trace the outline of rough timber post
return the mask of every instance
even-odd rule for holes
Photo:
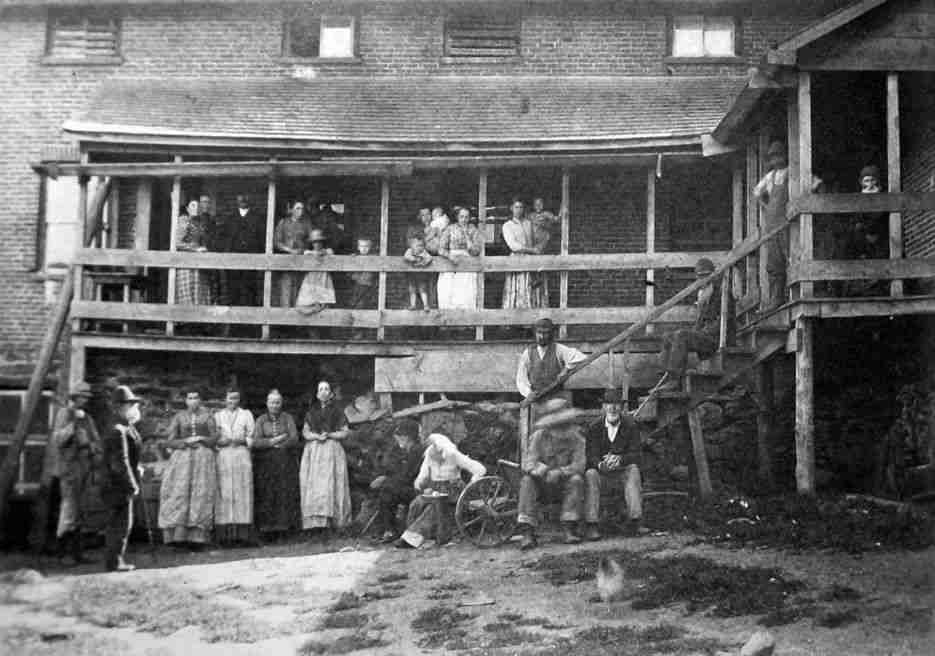
[[[274,252],[274,241],[277,195],[277,181],[275,175],[271,174],[268,181],[266,224],[265,229],[265,244],[264,251],[268,256]],[[265,270],[263,274],[263,307],[268,310],[272,304],[272,270]],[[270,339],[270,324],[261,324],[261,339]]]
[[[487,194],[488,186],[488,172],[483,168],[479,173],[478,182],[478,214],[477,218],[479,227],[483,230],[485,225],[486,219]],[[485,276],[483,270],[477,274],[477,280],[476,309],[483,310],[485,303]],[[484,326],[480,325],[475,327],[475,339],[478,341],[484,341]],[[481,243],[481,256],[482,262],[486,251],[486,238]]]
[[[898,73],[888,73],[886,77],[886,127],[887,149],[887,177],[889,193],[900,193],[901,187],[899,82]],[[889,214],[889,258],[894,259],[901,259],[903,255],[903,240],[901,214],[895,212]],[[903,296],[903,280],[893,280],[890,284],[890,295],[895,296]]]
[[[389,218],[389,180],[384,177],[381,181],[380,226],[380,256],[388,256]],[[386,271],[380,271],[378,278],[378,302],[379,326],[377,329],[377,340],[382,342],[385,338],[385,328],[383,325],[383,317],[386,307],[387,277]]]
[[[812,177],[812,147],[811,78],[809,72],[800,72],[798,86],[798,108],[799,128],[798,132],[799,170],[798,178],[799,186],[796,194],[798,198],[811,192]],[[814,241],[813,232],[813,214],[801,214],[798,221],[799,229],[799,256],[798,261],[807,262],[813,260]],[[813,296],[814,283],[810,282],[801,282],[800,287],[800,298],[807,298]]]
[[[174,176],[171,194],[170,221],[170,237],[169,250],[174,253],[177,249],[178,231],[178,224],[179,212],[181,204],[181,176]],[[173,306],[176,301],[177,270],[171,267],[168,272],[167,297],[166,302],[169,307]],[[166,324],[166,334],[171,337],[174,333],[174,322],[168,321]],[[174,162],[178,164],[182,162],[182,157],[178,155],[174,157]]]
[[[814,369],[813,365],[814,345],[814,318],[798,317],[795,324],[797,348],[795,357],[795,472],[797,491],[801,494],[815,494],[814,441]]]
[[[692,408],[687,415],[694,459],[697,471],[700,497],[704,500],[709,499],[713,493],[700,416],[697,408]]]
[[[570,228],[570,171],[566,168],[561,171],[561,196],[560,217],[561,225],[560,254],[564,256],[569,255]],[[569,273],[563,270],[560,274],[560,293],[559,306],[562,310],[568,307]],[[559,339],[567,338],[567,324],[560,324],[559,329]]]
[[[646,181],[646,255],[651,255],[655,253],[655,234],[656,192],[656,167],[648,169]],[[645,304],[647,308],[651,308],[655,305],[654,284],[654,270],[650,268],[645,271]],[[648,324],[645,333],[650,334],[654,332],[653,324]]]

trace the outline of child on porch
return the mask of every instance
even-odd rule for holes
[[[350,272],[351,288],[350,301],[348,306],[353,309],[366,309],[375,306],[373,295],[377,279],[377,272],[369,271]],[[357,239],[357,246],[356,251],[358,256],[368,256],[372,248],[372,239],[362,237]]]
[[[407,282],[409,297],[409,310],[417,311],[417,293],[422,302],[423,310],[427,312],[430,308],[428,287],[432,275],[425,273],[413,273],[407,274]],[[409,240],[409,246],[404,255],[404,260],[412,266],[418,268],[425,268],[432,264],[432,256],[425,248],[425,238],[413,234]]]
[[[309,315],[318,313],[327,306],[335,304],[335,295],[333,282],[329,272],[319,270],[306,273],[299,290],[296,302],[296,308],[301,314]],[[331,248],[326,248],[324,232],[316,228],[311,230],[309,238],[311,249],[305,250],[304,255],[314,255],[320,258],[326,255],[333,255]]]

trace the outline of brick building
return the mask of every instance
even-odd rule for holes
[[[387,395],[425,392],[508,393],[518,345],[512,327],[528,325],[541,312],[500,310],[503,276],[517,268],[499,234],[510,198],[543,196],[547,208],[564,217],[546,252],[527,261],[550,280],[552,314],[566,339],[589,351],[691,282],[691,265],[703,253],[718,262],[761,232],[759,211],[748,193],[761,172],[767,142],[780,137],[800,156],[791,137],[802,136],[789,101],[801,102],[801,75],[813,69],[815,135],[834,134],[835,114],[819,110],[840,95],[839,74],[865,71],[846,45],[861,41],[864,23],[911,42],[931,32],[932,3],[924,0],[773,2],[754,0],[516,2],[383,0],[351,2],[55,2],[3,0],[0,4],[0,106],[3,186],[0,374],[11,391],[24,388],[66,263],[80,265],[71,336],[62,345],[62,380],[117,373],[145,361],[169,370],[219,358],[210,382],[252,380],[254,404],[284,370],[296,397],[326,373],[353,369],[348,395],[373,387]],[[348,233],[374,238],[376,254],[363,267],[380,273],[379,305],[361,311],[341,308],[342,274],[338,274],[339,305],[308,319],[271,302],[275,270],[308,270],[314,262],[274,254],[269,236],[290,201],[314,196],[341,212]],[[477,310],[412,313],[404,309],[404,233],[420,206],[464,204],[489,227]],[[918,49],[867,66],[881,82],[857,85],[868,101],[849,118],[867,125],[864,151],[820,155],[822,141],[807,169],[850,183],[852,159],[893,155],[885,124],[887,72],[902,76],[896,91],[908,117],[923,117],[932,100],[930,54]],[[267,253],[248,256],[174,254],[177,211],[188,197],[208,193],[219,216],[233,213],[235,194],[245,192],[266,221]],[[259,307],[179,306],[172,293],[179,264],[249,269],[264,277],[264,297]],[[906,191],[931,192],[933,136],[930,119],[903,121],[902,177]],[[618,353],[575,383],[582,390],[617,384],[645,389],[657,375],[648,353],[624,360]],[[905,258],[931,255],[932,213],[929,197],[893,206],[905,213]],[[740,314],[757,309],[761,267],[754,253],[731,273]],[[811,281],[852,275],[803,268],[791,297],[802,307],[828,308],[809,300]],[[894,300],[857,313],[930,312],[922,301]],[[88,208],[98,189],[108,189],[100,232],[89,230]],[[346,274],[364,261],[338,255],[319,266]],[[691,319],[691,307],[677,305],[652,328]],[[294,327],[330,330],[327,339],[308,339]],[[243,330],[227,338],[210,325],[230,323]],[[778,320],[787,329],[802,318],[789,308]],[[443,340],[425,330],[449,326]],[[96,248],[79,248],[87,230]],[[158,390],[168,405],[178,390]]]

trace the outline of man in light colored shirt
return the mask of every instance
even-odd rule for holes
[[[516,387],[523,397],[528,398],[547,389],[564,373],[586,357],[582,352],[554,341],[555,326],[550,319],[544,318],[537,321],[534,326],[536,344],[528,347],[521,353],[516,372]],[[561,395],[557,390],[537,400],[537,404],[549,398]]]

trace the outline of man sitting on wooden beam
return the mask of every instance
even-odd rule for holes
[[[718,280],[701,288],[698,292],[696,320],[692,328],[677,330],[664,335],[661,356],[661,365],[667,376],[667,381],[658,389],[662,391],[679,391],[683,389],[683,381],[689,354],[694,351],[700,359],[708,359],[717,351],[719,343],[721,307],[720,281]],[[700,258],[695,267],[695,274],[700,279],[708,277],[716,268],[709,258]]]

